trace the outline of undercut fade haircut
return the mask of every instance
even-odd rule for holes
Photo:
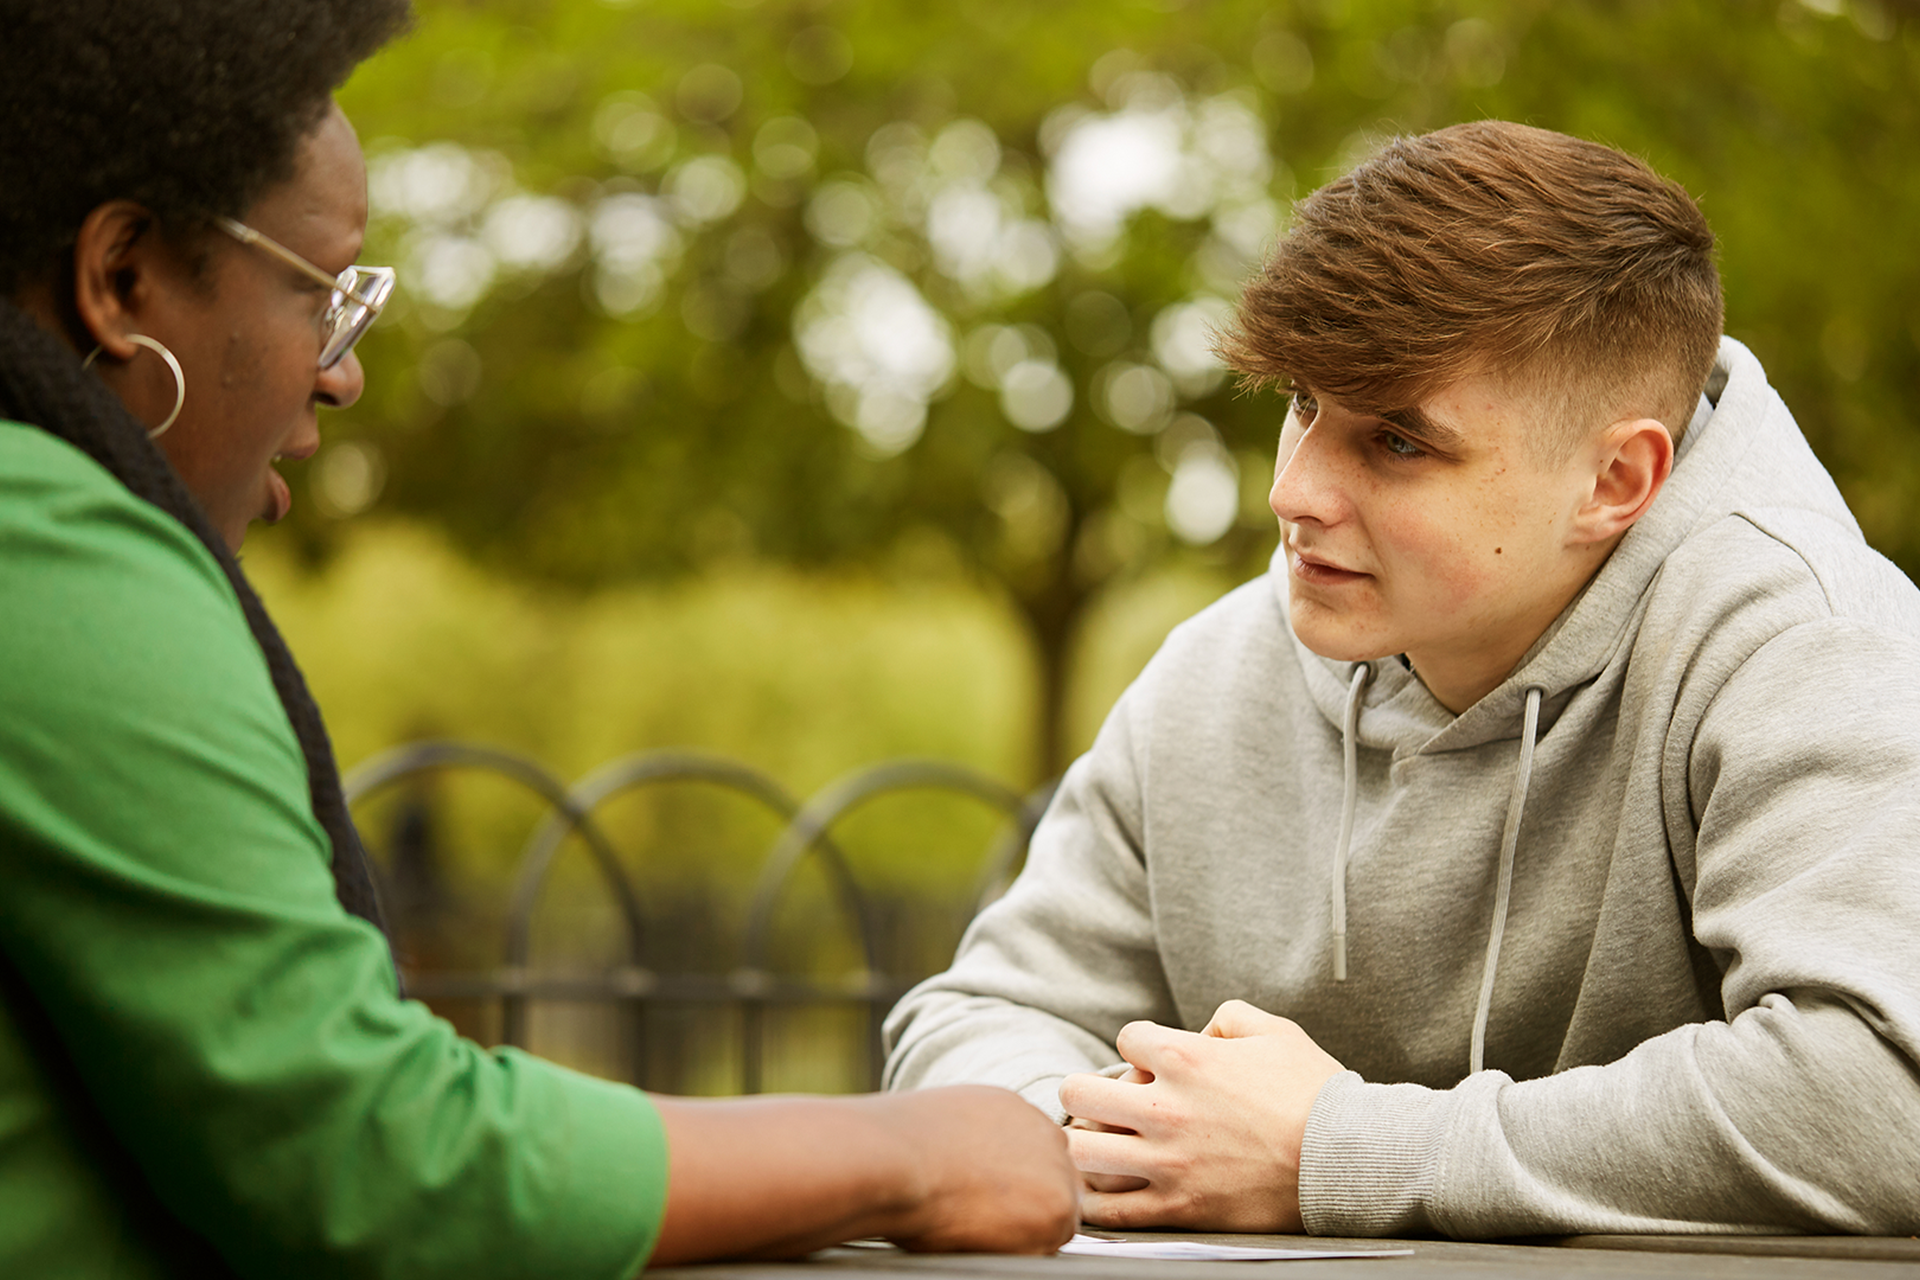
[[[239,217],[264,190],[292,176],[301,142],[324,117],[332,94],[357,64],[407,25],[412,13],[406,0],[0,0],[0,291],[7,296],[56,269],[89,212],[109,200],[125,198],[147,207],[170,235],[202,230],[213,216]]]
[[[1548,413],[1565,424],[1546,447],[1571,446],[1582,432],[1624,415],[1658,418],[1679,439],[1710,373],[1722,328],[1723,304],[1711,230],[1689,194],[1642,162],[1609,147],[1521,124],[1483,120],[1393,142],[1354,170],[1298,203],[1293,224],[1249,286],[1219,346],[1222,357],[1253,387],[1301,387],[1368,414],[1409,409],[1467,376],[1491,376],[1516,389],[1538,392]]]

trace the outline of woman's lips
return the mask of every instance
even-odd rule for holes
[[[1306,554],[1289,547],[1289,561],[1292,574],[1302,581],[1312,585],[1331,587],[1353,583],[1370,576],[1365,574],[1341,568],[1310,554]]]
[[[277,469],[277,463],[287,460],[302,460],[312,457],[319,447],[317,434],[302,443],[277,452],[267,465],[267,505],[259,517],[270,524],[277,523],[288,515],[292,506],[290,486]]]
[[[270,465],[267,470],[267,479],[269,499],[268,507],[261,517],[269,524],[277,523],[286,517],[292,507],[292,498],[289,486],[283,477]]]

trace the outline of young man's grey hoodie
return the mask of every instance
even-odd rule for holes
[[[1310,1231],[1350,1235],[1437,1231],[1458,1236],[1731,1229],[1909,1233],[1920,1229],[1920,591],[1871,549],[1752,355],[1729,338],[1666,488],[1588,586],[1502,685],[1455,717],[1395,658],[1354,665],[1314,656],[1289,633],[1284,565],[1177,628],[1066,777],[1011,891],[974,922],[950,970],[913,990],[888,1019],[890,1088],[974,1081],[1012,1087],[1058,1118],[1062,1075],[1114,1065],[1116,1032],[1134,1018],[1198,1030],[1231,997],[1292,1018],[1347,1067],[1314,1102],[1302,1152],[1301,1208]],[[1347,977],[1339,981],[1333,921],[1344,913]]]

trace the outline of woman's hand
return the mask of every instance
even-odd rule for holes
[[[978,1085],[888,1095],[861,1100],[883,1112],[912,1146],[923,1177],[917,1210],[908,1212],[899,1226],[878,1232],[905,1248],[926,1252],[982,1251],[1051,1254],[1072,1235],[1077,1223],[1078,1180],[1062,1130],[1038,1110],[1008,1091]]]

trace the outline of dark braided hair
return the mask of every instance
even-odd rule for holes
[[[124,197],[146,206],[163,230],[184,235],[216,215],[238,216],[267,189],[293,175],[301,142],[324,118],[332,92],[361,60],[403,27],[411,17],[407,0],[62,0],[0,0],[0,220],[0,417],[32,424],[74,445],[112,473],[130,492],[182,522],[215,557],[236,595],[304,754],[314,815],[330,838],[336,894],[348,912],[380,924],[367,858],[347,811],[328,735],[298,667],[234,557],[168,461],[109,389],[82,369],[80,355],[11,301],[29,283],[50,283],[63,301],[71,297],[70,252],[87,213],[109,200]]]

